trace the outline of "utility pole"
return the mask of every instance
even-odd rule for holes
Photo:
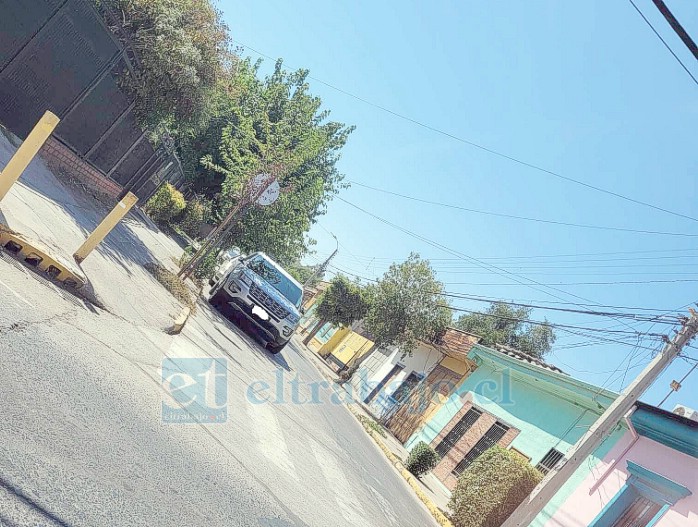
[[[317,269],[304,283],[303,286],[304,288],[311,283],[314,278],[325,271],[330,262],[334,257],[337,254],[339,245],[338,240],[334,234],[330,233],[336,242],[336,247],[334,251],[330,255]]]
[[[646,389],[650,386],[670,363],[677,357],[681,350],[698,332],[698,318],[695,311],[691,310],[691,318],[684,320],[682,328],[672,341],[667,342],[662,352],[655,357],[642,372],[607,409],[576,444],[571,448],[555,470],[551,471],[500,527],[527,527],[573,474],[597,448],[633,406]]]
[[[214,231],[210,233],[200,248],[184,266],[179,270],[178,277],[185,280],[207,256],[214,250],[218,249],[220,245],[235,226],[235,220],[243,216],[245,212],[249,207],[258,202],[272,186],[276,185],[276,195],[278,198],[278,183],[276,179],[276,174],[279,170],[279,167],[272,167],[272,174],[262,174],[258,175],[259,181],[251,180],[246,184],[239,201],[227,215]]]

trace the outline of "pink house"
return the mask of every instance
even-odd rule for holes
[[[627,422],[628,430],[576,489],[569,496],[546,523],[545,527],[698,527],[698,422],[643,403],[638,403]]]

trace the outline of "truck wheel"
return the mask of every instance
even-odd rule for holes
[[[214,306],[219,306],[224,300],[223,296],[224,298],[225,293],[220,290],[220,288],[219,288],[212,294],[211,295],[208,300],[209,304],[213,305]]]
[[[267,349],[273,354],[277,354],[281,352],[285,347],[287,345],[288,341],[280,344],[272,343],[268,344]]]

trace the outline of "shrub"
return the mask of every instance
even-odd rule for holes
[[[180,191],[167,182],[165,185],[161,186],[158,190],[148,201],[146,205],[146,210],[153,220],[161,224],[167,224],[175,217],[184,211],[186,204],[184,197]]]
[[[541,480],[543,475],[528,463],[526,459],[516,453],[495,445],[478,457],[460,476],[450,502],[450,506],[453,512],[451,520],[455,527],[499,527],[530,493]]]
[[[423,441],[416,444],[411,450],[406,463],[406,468],[416,476],[420,476],[424,474],[435,467],[441,458],[432,447]]]
[[[179,227],[189,236],[193,238],[197,238],[201,224],[205,221],[209,213],[210,205],[207,201],[199,198],[195,198],[187,202],[183,212],[177,217],[176,222]]]

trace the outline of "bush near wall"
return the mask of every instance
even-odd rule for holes
[[[528,495],[542,479],[543,475],[518,454],[498,446],[494,446],[478,457],[460,476],[450,502],[450,507],[453,512],[450,518],[455,527],[499,527]]]
[[[175,220],[177,226],[189,236],[193,238],[198,238],[201,225],[209,216],[210,208],[210,202],[200,198],[193,198],[188,201],[183,211]]]
[[[162,224],[167,224],[184,211],[186,204],[183,194],[170,184],[166,183],[165,185],[161,186],[158,190],[148,201],[145,208],[148,213],[155,222]]]
[[[411,450],[406,463],[406,468],[413,474],[419,477],[432,469],[438,464],[440,457],[432,447],[423,441],[419,441]]]

